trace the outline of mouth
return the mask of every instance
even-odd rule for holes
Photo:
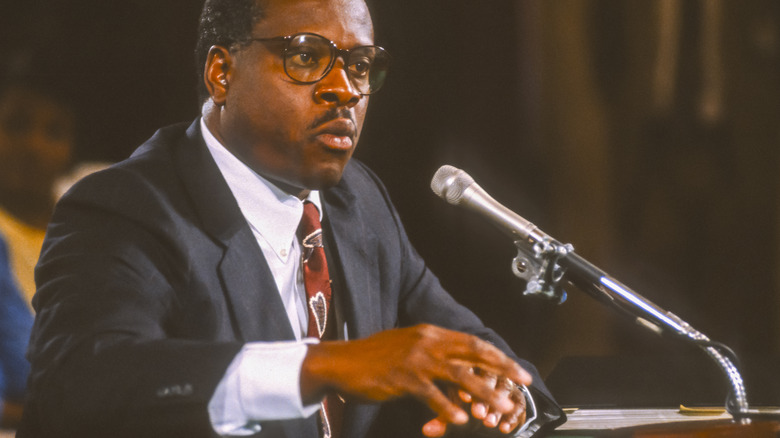
[[[354,124],[351,120],[343,118],[338,118],[333,120],[326,122],[319,126],[315,133],[315,139],[330,149],[336,151],[347,151],[353,148],[356,132]]]

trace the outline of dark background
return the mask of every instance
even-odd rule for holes
[[[558,239],[573,243],[578,253],[666,309],[670,309],[704,333],[735,348],[749,369],[760,368],[780,350],[780,296],[777,277],[780,90],[780,3],[770,0],[675,2],[671,12],[658,1],[561,0],[557,1],[375,0],[376,40],[394,55],[387,87],[374,97],[356,156],[369,164],[387,184],[414,243],[449,290],[507,338],[514,348],[548,375],[563,358],[575,356],[611,357],[610,362],[652,363],[654,357],[687,357],[707,371],[713,366],[689,347],[655,337],[573,289],[563,307],[521,296],[525,284],[513,277],[509,267],[515,251],[512,243],[483,220],[438,200],[428,187],[436,168],[446,163],[465,169],[493,196]],[[28,46],[49,52],[76,98],[81,124],[78,159],[120,161],[159,127],[197,116],[193,51],[200,2],[192,0],[60,1],[5,2],[0,19],[0,56]],[[663,105],[655,79],[663,38],[673,41],[675,68],[660,71],[673,83]],[[707,115],[701,100],[708,92],[718,98],[715,115]],[[629,367],[627,375],[645,372]]]

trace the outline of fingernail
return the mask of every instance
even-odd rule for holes
[[[498,420],[496,415],[492,413],[486,417],[485,421],[489,427],[493,427],[496,426]]]
[[[473,407],[473,415],[477,418],[481,419],[484,418],[487,413],[487,411],[486,406],[480,403],[481,404],[475,404]]]
[[[423,425],[423,433],[425,436],[432,437],[437,437],[442,435],[441,429],[440,425],[435,425],[430,423]]]
[[[466,415],[466,413],[462,411],[458,411],[455,415],[454,419],[454,423],[459,424],[463,424],[467,423],[469,418],[467,413]]]

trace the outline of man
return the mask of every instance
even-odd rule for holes
[[[48,61],[48,53],[26,50],[8,57],[0,68],[0,427],[15,427],[21,419],[21,408],[29,365],[24,356],[33,322],[33,315],[30,303],[35,291],[33,272],[44,238],[45,229],[54,207],[53,183],[64,172],[70,163],[76,136],[76,119],[73,105],[65,87],[61,68],[55,75]]]
[[[370,95],[382,85],[388,59],[383,49],[373,46],[373,26],[364,0],[212,0],[203,7],[198,48],[205,89],[201,118],[191,125],[161,129],[128,160],[77,185],[58,205],[38,267],[37,318],[29,354],[32,364],[31,391],[20,436],[222,436],[353,437],[440,435],[469,423],[499,433],[531,431],[564,418],[529,363],[524,371],[512,358],[506,344],[446,293],[409,243],[397,215],[376,176],[351,157],[357,143]],[[325,286],[316,294],[308,295],[312,258],[327,257]],[[299,244],[295,230],[321,220]],[[525,397],[522,385],[530,386],[532,395]]]

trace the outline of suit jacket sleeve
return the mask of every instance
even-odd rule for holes
[[[101,436],[190,437],[213,436],[207,413],[207,403],[226,368],[243,343],[228,335],[230,325],[219,302],[201,292],[209,288],[188,274],[196,269],[177,241],[187,241],[187,230],[173,225],[171,211],[184,207],[160,199],[163,195],[135,171],[119,167],[88,177],[59,202],[49,228],[36,274],[38,290],[33,302],[37,313],[28,355],[33,367],[20,437],[82,437]]]

